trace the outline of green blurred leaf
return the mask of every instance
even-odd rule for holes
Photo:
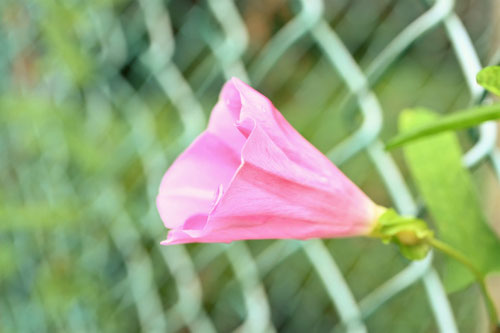
[[[495,94],[500,96],[500,66],[491,66],[483,69],[478,73],[476,78],[478,83],[486,89]]]
[[[483,214],[477,193],[469,173],[462,165],[462,154],[456,135],[451,132],[447,132],[407,145],[404,150],[406,160],[414,180],[436,224],[441,239],[461,252],[477,265],[478,269],[485,274],[495,271],[500,271],[500,242],[488,225],[486,219]],[[473,281],[473,277],[464,266],[451,259],[446,262],[444,274],[444,280],[446,288],[450,292],[459,290]],[[434,113],[424,109],[405,110],[400,117],[400,131],[408,131],[436,121],[439,117]]]
[[[500,119],[500,104],[496,104],[494,105],[482,106],[476,107],[455,113],[435,120],[407,131],[398,135],[387,143],[386,149],[393,149],[418,139],[445,131],[462,129],[474,126],[490,120]]]
[[[56,227],[76,227],[74,221],[81,217],[81,212],[77,209],[75,204],[69,201],[60,203],[56,206],[52,206],[46,202],[33,203],[20,205],[20,204],[9,203],[0,208],[0,231],[11,230],[39,230],[41,229],[50,230]]]
[[[15,259],[15,255],[13,247],[6,243],[0,245],[0,281],[9,277],[14,273],[16,265]]]
[[[85,49],[82,42],[79,38],[77,32],[79,27],[86,21],[84,8],[74,7],[70,7],[65,2],[60,3],[53,0],[40,0],[39,3],[43,9],[44,16],[40,21],[40,28],[48,50],[45,67],[60,69],[61,62],[69,72],[71,78],[75,83],[80,84],[87,82],[94,73],[94,65],[93,60]]]

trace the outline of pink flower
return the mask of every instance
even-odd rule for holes
[[[238,79],[234,78],[226,83],[212,112],[208,127],[178,158],[164,175],[157,200],[157,207],[166,227],[171,229],[162,245],[198,242],[228,242],[247,239],[275,239],[286,238],[301,239],[342,237],[368,234],[373,228],[381,209],[376,205],[320,152],[298,133],[285,119],[267,98]]]

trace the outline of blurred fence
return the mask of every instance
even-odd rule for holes
[[[409,263],[392,248],[369,240],[261,241],[162,247],[158,243],[167,235],[154,206],[160,179],[170,163],[205,126],[206,118],[224,81],[234,75],[248,82],[269,97],[297,129],[322,150],[379,204],[394,205],[401,213],[416,214],[420,208],[409,186],[400,155],[385,153],[381,139],[395,134],[396,114],[403,108],[422,104],[441,111],[482,102],[483,92],[474,79],[482,64],[493,61],[493,1],[321,1],[163,1],[159,0],[29,1],[4,1],[0,5],[0,111],[0,328],[2,332],[165,331],[213,332],[238,330],[246,332],[286,331],[385,332],[466,332],[478,330],[477,295],[474,287],[448,298],[432,263],[432,255],[420,262]],[[487,122],[463,140],[471,147],[464,156],[466,166],[489,170],[500,180],[500,156],[495,146],[496,124]]]

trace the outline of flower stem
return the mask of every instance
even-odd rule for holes
[[[494,303],[487,289],[485,282],[485,278],[483,274],[479,271],[473,263],[462,254],[449,245],[433,237],[427,237],[427,243],[436,249],[446,254],[465,265],[474,275],[480,287],[480,289],[484,297],[490,321],[491,332],[496,333],[500,332],[500,328],[497,314]]]

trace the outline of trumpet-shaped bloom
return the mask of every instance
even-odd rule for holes
[[[158,210],[165,225],[170,231],[163,245],[197,242],[228,242],[247,239],[275,239],[286,238],[301,239],[342,237],[368,234],[372,230],[380,212],[379,208],[320,152],[296,131],[266,97],[234,77],[226,83],[212,112],[208,127],[177,159],[163,177],[157,201]]]

